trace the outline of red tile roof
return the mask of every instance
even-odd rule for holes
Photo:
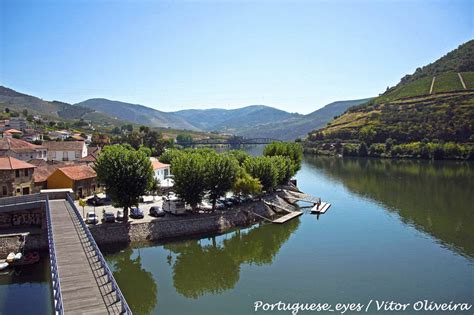
[[[87,165],[72,165],[74,166],[70,166],[60,167],[59,170],[72,180],[81,180],[91,178],[93,178],[97,176],[96,172],[89,166]]]
[[[152,159],[151,161],[153,169],[154,170],[165,168],[169,167],[171,165],[163,163],[162,163],[155,159]]]
[[[55,165],[46,165],[44,166],[40,166],[36,168],[33,175],[34,181],[35,183],[44,182],[45,182],[50,175],[59,167]]]
[[[48,150],[53,151],[82,151],[83,147],[85,143],[84,141],[46,141],[42,143]]]
[[[17,153],[34,151],[40,149],[44,149],[44,146],[37,145],[27,142],[23,140],[12,138],[4,138],[0,139],[0,151],[8,151],[10,150]]]
[[[0,170],[8,170],[25,169],[34,168],[37,167],[31,164],[17,159],[12,157],[6,156],[8,157],[0,157]]]

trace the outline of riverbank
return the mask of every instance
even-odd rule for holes
[[[287,195],[285,191],[280,191],[264,197],[260,200],[254,201],[224,210],[217,210],[212,213],[191,213],[181,216],[176,216],[168,214],[164,217],[156,218],[148,222],[133,221],[125,223],[120,223],[102,224],[94,226],[90,226],[90,230],[96,241],[99,246],[120,245],[128,244],[133,242],[154,241],[171,240],[175,238],[191,237],[196,235],[207,234],[220,234],[237,227],[248,227],[265,219],[261,218],[275,219],[281,212],[275,208],[273,209],[264,202],[269,202],[290,211],[297,209],[293,204],[283,198]]]
[[[175,238],[184,238],[202,234],[220,234],[234,228],[250,226],[265,219],[262,218],[274,219],[284,212],[281,208],[291,211],[296,209],[293,203],[284,198],[288,196],[287,190],[298,191],[295,185],[281,187],[274,193],[264,196],[259,200],[252,201],[223,210],[217,210],[211,213],[189,213],[179,216],[168,214],[164,216],[145,220],[130,220],[126,223],[122,222],[89,225],[90,230],[98,246],[113,246],[118,245],[122,246],[134,242],[171,240]],[[25,251],[38,250],[47,250],[48,246],[46,229],[33,229],[7,233],[0,236],[0,258],[11,252],[20,252],[22,247]],[[266,203],[277,205],[279,207],[270,207]]]

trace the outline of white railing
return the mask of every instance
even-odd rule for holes
[[[93,248],[98,259],[107,277],[107,279],[111,284],[112,289],[116,296],[117,302],[121,302],[121,313],[126,314],[133,314],[127,303],[119,287],[114,278],[112,273],[109,268],[107,263],[104,258],[91,233],[88,227],[84,221],[79,211],[75,205],[73,200],[69,193],[67,195],[67,200],[70,204],[76,215],[86,235],[88,240]]]

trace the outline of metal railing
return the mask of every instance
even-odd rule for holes
[[[47,220],[47,232],[50,264],[52,285],[53,294],[54,312],[57,315],[63,315],[64,313],[61,291],[60,280],[56,257],[56,250],[53,235],[51,215],[48,195],[36,194],[32,194],[30,195],[18,196],[2,198],[0,200],[0,208],[3,207],[26,205],[32,206],[36,204],[44,205]]]
[[[112,289],[116,296],[116,301],[121,303],[121,312],[125,314],[133,314],[127,303],[119,287],[114,278],[112,273],[109,268],[107,263],[104,258],[91,233],[88,227],[84,221],[71,196],[67,193],[67,200],[70,204],[78,219],[85,233],[88,240],[93,248],[102,268],[103,268],[108,281],[110,282]]]
[[[51,216],[49,204],[49,199],[46,194],[45,201],[45,210],[47,219],[48,239],[49,254],[51,270],[52,287],[53,291],[54,307],[55,314],[59,315],[63,315],[64,313],[61,291],[60,280],[57,263],[56,256],[56,250],[53,235]]]

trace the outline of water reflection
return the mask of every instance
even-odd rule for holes
[[[116,255],[108,256],[108,264],[112,268],[114,276],[131,309],[138,314],[149,314],[155,307],[157,303],[157,285],[153,277],[152,273],[143,269],[140,254],[140,250],[136,253],[133,252],[132,248],[129,247]],[[125,283],[128,285],[120,285]],[[135,259],[131,257],[136,256]]]
[[[474,176],[474,163],[445,161],[384,160],[383,159],[331,158],[306,156],[305,161],[309,167],[317,168],[327,176],[341,182],[351,191],[381,203],[390,211],[396,212],[404,223],[410,224],[430,234],[446,245],[453,248],[463,255],[474,257],[474,215],[473,210],[474,196],[472,192]]]
[[[195,240],[176,244],[165,245],[165,247],[178,255],[173,266],[173,280],[176,291],[186,297],[196,298],[208,293],[216,294],[234,288],[239,279],[240,268],[241,264],[254,264],[258,265],[271,264],[274,258],[282,246],[299,226],[299,220],[293,220],[284,225],[271,225],[265,224],[251,229],[235,231],[231,237],[226,237],[219,243],[213,237],[211,243],[203,245],[199,240]]]

